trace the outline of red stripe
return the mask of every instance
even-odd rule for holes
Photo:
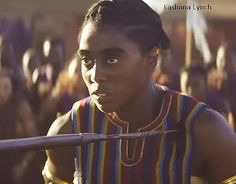
[[[122,176],[121,181],[121,183],[124,184],[131,184],[131,180],[130,182],[131,177],[135,177],[132,175],[130,175],[130,170],[129,172],[130,168],[131,167],[127,167],[122,164],[122,173],[121,178]]]
[[[84,126],[83,127],[84,123],[83,123],[86,117],[85,116],[85,106],[87,99],[82,99],[84,100],[81,100],[79,109],[77,110],[79,110],[78,115],[79,115],[78,119],[79,119],[81,123],[80,124],[80,130],[83,130]]]
[[[158,128],[158,125],[162,122],[164,117],[165,117],[168,112],[169,104],[171,99],[171,95],[170,93],[166,93],[164,98],[161,111],[157,118],[151,123],[149,124],[145,127],[139,129],[141,132],[146,131],[150,131],[156,129],[157,126]]]
[[[180,95],[178,94],[180,93],[172,93],[172,102],[170,110],[170,112],[169,116],[171,116],[171,122],[178,123],[177,121],[178,115],[178,100]]]
[[[105,148],[105,158],[104,169],[104,173],[103,171],[104,175],[103,177],[104,184],[109,184],[109,178],[110,178],[109,174],[110,172],[114,172],[113,170],[111,171],[110,167],[110,163],[113,162],[114,162],[114,160],[110,160],[113,158],[111,154],[112,144],[114,144],[113,141],[106,141],[105,144],[106,145]],[[107,133],[111,132],[112,128],[112,124],[110,123],[108,123]]]

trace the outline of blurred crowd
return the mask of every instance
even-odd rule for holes
[[[13,30],[22,30],[22,24],[20,23],[10,29],[0,34],[0,139],[9,139],[26,137],[41,136],[46,135],[51,123],[59,116],[70,110],[73,103],[78,100],[87,96],[88,92],[82,80],[80,69],[80,62],[76,53],[67,62],[65,52],[65,44],[63,39],[47,35],[42,39],[34,40],[30,41],[30,36],[17,34],[20,38],[14,38]],[[0,184],[12,184],[43,183],[41,173],[46,157],[43,151],[16,151],[12,152],[0,152]]]
[[[11,29],[3,31],[0,28],[0,138],[4,139],[39,136],[46,135],[48,129],[53,121],[59,116],[70,110],[73,103],[78,100],[87,96],[88,93],[81,76],[80,67],[80,61],[76,52],[68,61],[66,58],[66,45],[63,39],[50,35],[46,35],[42,38],[33,40],[23,28],[22,23],[18,22]],[[236,118],[236,45],[229,43],[223,43],[215,54],[215,58],[211,63],[206,65],[203,61],[196,62],[190,66],[178,66],[173,56],[172,50],[161,50],[159,54],[159,62],[153,77],[157,83],[164,85],[175,90],[181,91],[207,104],[220,113],[228,120],[229,126],[236,128],[235,122]],[[0,184],[12,184],[43,183],[41,172],[46,158],[43,151],[16,151],[12,152],[0,152]]]
[[[236,44],[232,43],[224,43],[220,45],[215,55],[215,59],[209,63],[206,64],[203,60],[196,60],[191,62],[190,66],[178,66],[174,60],[173,55],[171,50],[160,51],[158,66],[154,74],[154,78],[158,84],[164,85],[172,89],[182,92],[195,98],[207,104],[208,106],[222,114],[227,120],[230,127],[234,129],[236,128],[236,92]]]

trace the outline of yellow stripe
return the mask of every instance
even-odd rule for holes
[[[199,108],[201,105],[201,103],[197,103],[188,116],[186,120],[186,149],[183,160],[183,165],[182,172],[183,184],[187,183],[186,178],[186,172],[185,172],[187,168],[186,169],[187,165],[187,160],[188,162],[187,154],[189,153],[190,149],[190,129],[192,120],[196,112]]]
[[[176,142],[174,142],[173,147],[172,153],[170,161],[170,168],[169,172],[170,184],[174,183],[173,182],[174,177],[173,179],[173,173],[175,173],[174,169],[175,163],[176,149]]]
[[[103,184],[104,182],[104,172],[105,158],[106,143],[106,141],[104,141],[99,144],[102,144],[101,148],[102,146],[102,152],[101,167],[101,171],[100,184]],[[105,124],[104,130],[104,134],[107,134],[108,124],[108,119],[106,119]]]

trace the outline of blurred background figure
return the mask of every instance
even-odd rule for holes
[[[54,114],[50,114],[51,111],[48,112],[49,117],[47,118],[43,118],[42,120],[41,116],[42,110],[47,109],[48,111],[48,107],[44,105],[50,96],[50,94],[54,86],[52,78],[53,78],[53,72],[54,72],[52,67],[50,64],[46,64],[40,66],[35,69],[32,75],[32,84],[33,82],[32,89],[30,99],[30,101],[32,105],[33,111],[36,116],[38,127],[40,134],[41,135],[45,135],[46,132],[49,125],[54,117]]]
[[[221,78],[222,82],[219,84],[221,84],[218,89],[228,100],[233,114],[234,119],[236,119],[236,45],[234,44],[228,43],[220,46],[217,52],[216,64],[218,75],[222,77]],[[236,124],[234,127],[236,128]]]
[[[0,66],[3,67],[15,68],[19,66],[19,62],[18,64],[16,58],[12,43],[11,42],[6,36],[2,35],[0,35]]]
[[[58,76],[65,66],[65,47],[64,43],[61,39],[53,38],[45,38],[41,35],[39,38],[35,39],[33,43],[34,43],[32,47],[27,50],[24,54],[22,60],[22,66],[27,86],[27,91],[29,100],[32,106],[33,112],[35,115],[38,128],[40,135],[46,135],[47,129],[55,118],[56,118],[55,113],[50,113],[54,110],[50,108],[49,103],[47,103],[48,99],[52,97],[51,96],[52,91],[55,86]],[[44,113],[47,109],[48,113]]]
[[[25,96],[24,91],[23,84],[18,80],[20,80],[19,76],[15,73],[13,69],[7,68],[1,68],[0,73],[0,139],[7,139],[27,137],[38,136],[37,128],[32,110],[30,105]],[[1,180],[0,183],[9,184],[22,184],[25,182],[29,182],[34,183],[34,181],[39,182],[41,181],[41,177],[39,173],[40,169],[38,162],[37,163],[38,155],[33,152],[27,152],[15,151],[13,152],[0,152],[0,176]],[[31,173],[29,176],[29,172]]]
[[[14,72],[18,73],[18,78],[19,76],[22,82],[24,81],[24,74],[23,74],[21,66],[19,61],[16,56],[16,50],[15,52],[13,44],[10,39],[10,38],[5,35],[0,35],[0,68],[10,68],[14,70]]]
[[[210,107],[219,112],[226,118],[229,123],[230,127],[234,128],[234,122],[228,100],[221,95],[220,93],[211,91],[208,90],[207,75],[207,71],[201,66],[191,66],[189,67],[185,67],[181,70],[180,77],[180,82],[181,92],[185,93],[209,105]]]
[[[154,79],[155,79],[156,83],[167,86],[168,87],[171,89],[178,90],[180,89],[179,84],[179,68],[176,64],[176,63],[173,59],[172,55],[172,51],[169,49],[165,50],[159,50],[158,60],[158,64],[157,65],[156,70],[153,75]]]
[[[26,83],[27,89],[29,91],[31,91],[33,87],[33,82],[32,78],[34,70],[42,65],[42,58],[38,52],[35,49],[31,48],[24,53],[22,61],[22,67]]]
[[[53,83],[55,83],[58,76],[61,70],[64,68],[66,59],[65,52],[65,44],[63,40],[58,38],[46,38],[43,43],[43,47],[44,63],[47,64],[45,63],[52,65],[54,73],[53,74]]]
[[[67,69],[68,75],[71,81],[70,83],[69,92],[73,98],[78,100],[86,97],[89,95],[88,92],[87,88],[82,77],[81,70],[81,63],[80,58],[77,53],[75,53],[70,61],[68,66]]]
[[[79,58],[77,54],[75,54],[70,61],[66,62],[64,69],[59,72],[54,85],[53,78],[55,70],[50,63],[45,64],[35,69],[32,77],[34,86],[34,106],[35,114],[37,114],[37,119],[39,126],[41,136],[47,133],[48,129],[53,121],[59,116],[65,113],[70,110],[74,102],[87,96],[88,94],[87,89],[82,78],[81,73],[80,66],[80,62]]]

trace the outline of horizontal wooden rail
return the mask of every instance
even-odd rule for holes
[[[122,134],[112,134],[108,135],[102,134],[89,133],[71,134],[64,134],[53,136],[42,136],[25,138],[11,139],[1,140],[0,143],[0,151],[22,150],[42,150],[55,148],[79,145],[93,143],[101,141],[105,141],[121,139],[137,139],[146,137],[159,136],[165,134],[177,132],[179,130],[169,130],[165,131],[161,131],[143,132],[132,133]]]

